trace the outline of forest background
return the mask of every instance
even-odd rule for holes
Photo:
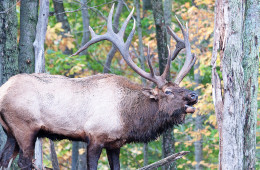
[[[88,27],[89,24],[97,34],[102,34],[106,32],[106,19],[113,3],[122,8],[122,10],[118,16],[114,16],[114,20],[119,19],[119,22],[114,21],[114,28],[116,31],[118,23],[120,27],[132,8],[137,8],[134,13],[137,23],[137,31],[132,41],[130,50],[132,59],[142,68],[148,70],[145,57],[147,53],[147,48],[149,43],[153,56],[152,62],[159,74],[159,60],[156,38],[156,25],[153,12],[152,5],[149,0],[139,2],[139,0],[128,1],[104,0],[93,1],[77,0],[55,0],[50,2],[50,14],[47,29],[45,44],[45,54],[46,72],[52,74],[57,74],[67,76],[72,78],[81,77],[102,73],[110,73],[122,75],[135,82],[149,86],[153,86],[152,82],[146,82],[127,65],[121,56],[108,41],[101,42],[91,46],[88,50],[77,56],[69,57],[72,53],[77,51],[80,47],[88,41],[90,37]],[[184,23],[188,23],[192,52],[195,53],[198,59],[194,67],[181,84],[181,85],[192,90],[196,90],[200,95],[198,104],[196,104],[197,112],[191,115],[187,115],[185,124],[176,127],[170,132],[170,152],[190,151],[190,153],[177,161],[173,168],[182,169],[218,169],[219,136],[215,111],[212,96],[211,71],[211,64],[214,24],[214,9],[215,1],[211,0],[165,0],[163,9],[165,24],[170,25],[179,36],[182,37],[181,32],[177,25],[175,14]],[[140,144],[128,144],[121,149],[120,158],[122,169],[135,169],[159,160],[166,155],[164,137],[161,137],[156,140],[146,145]],[[59,163],[60,169],[70,169],[76,167],[84,166],[85,148],[85,144],[63,140],[54,143]],[[49,139],[43,139],[43,154],[44,166],[48,167],[52,167]],[[258,113],[257,124],[256,169],[260,168],[260,117]],[[184,52],[182,52],[172,64],[171,71],[172,78],[181,68],[184,61]],[[17,42],[19,42],[21,33],[20,29],[22,21],[19,19],[22,12],[20,8],[22,4],[19,1],[9,8],[16,8],[16,17],[18,22],[16,26],[18,31]],[[99,161],[99,169],[108,169],[108,162],[105,151],[103,152]],[[175,41],[167,35],[168,40],[171,51],[175,49]],[[126,33],[128,35],[133,25],[132,21],[129,22]],[[258,92],[258,109],[260,97]],[[140,25],[138,25],[138,17],[140,17]],[[28,28],[25,32],[30,32],[30,28]],[[220,72],[219,66],[216,71]]]

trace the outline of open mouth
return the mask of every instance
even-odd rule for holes
[[[187,105],[185,105],[185,112],[188,113],[194,113],[196,109],[195,107]]]

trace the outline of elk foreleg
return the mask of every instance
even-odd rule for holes
[[[19,135],[16,134],[16,139],[19,146],[20,147],[18,165],[19,167],[24,170],[31,170],[32,168],[32,159],[33,159],[35,143],[36,139],[36,135],[37,133],[31,131],[31,129],[23,129],[23,131],[19,131]]]
[[[110,167],[111,170],[120,170],[120,162],[119,160],[120,148],[116,149],[106,149],[107,154]]]
[[[24,154],[24,152],[20,149],[19,155],[18,166],[23,170],[32,170],[33,166],[32,165],[32,160],[33,156],[32,155],[28,156]]]
[[[7,140],[5,145],[3,149],[0,154],[0,167],[2,167],[7,168],[9,163],[12,158],[13,158],[13,160],[15,159],[19,151],[19,147],[16,141],[13,136],[9,135],[7,135]]]
[[[101,153],[102,151],[102,147],[101,145],[90,142],[89,146],[88,144],[87,153],[87,162],[88,170],[97,170],[98,161]]]

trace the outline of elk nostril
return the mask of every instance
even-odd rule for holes
[[[191,93],[190,96],[191,99],[194,100],[197,98],[197,94],[195,93]]]

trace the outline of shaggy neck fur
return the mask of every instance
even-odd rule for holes
[[[184,117],[182,110],[175,110],[171,117],[167,112],[160,111],[158,101],[151,99],[139,92],[139,94],[133,96],[138,96],[137,100],[132,100],[125,103],[122,103],[124,107],[122,114],[123,121],[125,126],[124,126],[126,141],[127,143],[134,142],[142,142],[146,143],[157,138],[157,137],[168,129],[178,124],[183,123]],[[138,104],[141,100],[142,104]],[[122,101],[127,101],[126,99]]]

